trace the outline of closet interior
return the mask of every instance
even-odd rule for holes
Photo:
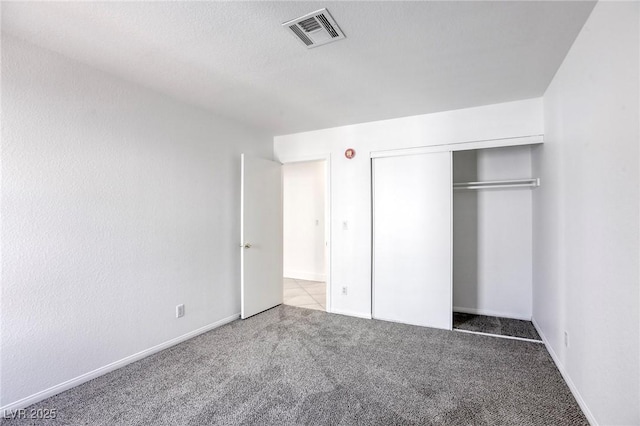
[[[453,298],[453,329],[541,340],[531,323],[532,309],[532,244],[533,214],[532,191],[541,183],[531,172],[531,146],[505,147],[453,152],[453,255],[452,276]]]

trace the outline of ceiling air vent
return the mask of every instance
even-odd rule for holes
[[[289,21],[282,24],[282,26],[290,30],[294,36],[304,44],[307,48],[311,48],[346,38],[344,34],[339,27],[326,8],[324,8]]]

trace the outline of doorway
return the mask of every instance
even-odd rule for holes
[[[283,164],[282,168],[283,190],[283,304],[309,309],[327,311],[330,298],[328,272],[328,229],[328,160],[317,160]]]

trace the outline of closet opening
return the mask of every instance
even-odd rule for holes
[[[290,306],[327,311],[328,289],[328,255],[327,251],[328,231],[327,221],[328,201],[328,183],[327,160],[288,163],[282,166],[283,188],[283,303]]]
[[[453,152],[453,330],[540,341],[542,341],[531,322],[532,312],[532,192],[540,182],[532,176],[531,146],[515,146]]]

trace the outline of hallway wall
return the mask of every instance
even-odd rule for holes
[[[284,263],[284,277],[315,281],[326,281],[325,260],[325,161],[320,161],[292,163],[283,165],[283,183],[284,247],[283,259]]]

